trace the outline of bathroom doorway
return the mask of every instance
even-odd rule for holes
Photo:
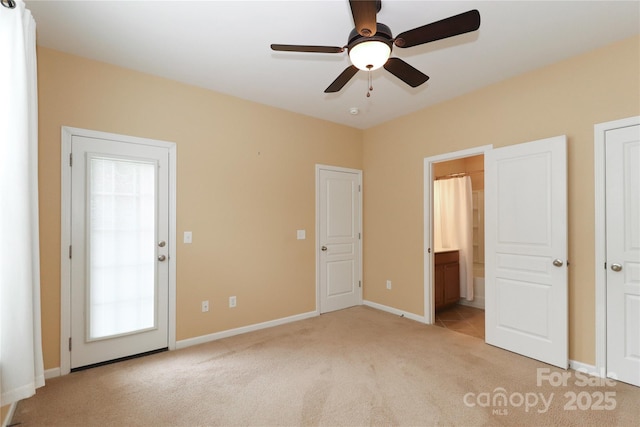
[[[485,315],[484,310],[485,286],[484,254],[484,149],[480,148],[471,153],[455,153],[441,158],[430,158],[430,177],[425,176],[425,185],[430,185],[432,200],[430,208],[430,224],[424,224],[431,232],[432,244],[427,251],[433,251],[433,256],[428,258],[433,276],[431,290],[432,294],[431,305],[426,305],[431,311],[426,317],[432,319],[432,324],[484,340],[485,336]]]

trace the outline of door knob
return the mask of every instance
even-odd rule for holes
[[[323,245],[321,248],[322,251],[327,251],[327,247]]]
[[[165,241],[160,241],[158,244],[159,247],[165,247],[166,243]]]
[[[553,265],[557,267],[561,267],[563,265],[563,261],[559,259],[555,259],[553,262]]]
[[[611,270],[613,270],[615,272],[620,272],[622,269],[622,265],[620,264],[615,263],[611,265]]]
[[[166,256],[164,255],[159,255],[158,258],[159,261],[164,261],[166,260]]]

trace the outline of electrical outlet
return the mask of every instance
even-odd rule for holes
[[[386,288],[389,290],[393,289],[392,288],[392,284],[391,280],[387,280],[386,283]]]
[[[237,296],[233,296],[229,297],[229,307],[231,308],[236,307],[237,302],[236,297]]]
[[[201,309],[203,313],[209,311],[209,301],[207,300],[203,300],[201,304]]]

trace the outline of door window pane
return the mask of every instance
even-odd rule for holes
[[[142,162],[120,159],[93,157],[89,163],[89,197],[90,209],[88,223],[89,241],[88,284],[88,341],[149,329],[155,326],[155,280],[156,168],[154,163]]]

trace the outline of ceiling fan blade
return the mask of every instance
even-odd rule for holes
[[[398,58],[392,57],[384,64],[384,68],[391,73],[410,86],[414,88],[426,82],[429,78],[429,77],[404,61]]]
[[[365,37],[369,37],[375,35],[377,25],[376,14],[381,1],[371,0],[350,0],[350,5],[356,29],[359,34]]]
[[[395,45],[401,48],[406,48],[438,40],[458,35],[477,30],[480,25],[480,15],[478,10],[473,10],[425,25],[402,33],[397,36],[395,40]]]
[[[332,93],[340,91],[348,82],[359,70],[356,66],[351,65],[344,70],[324,91],[326,93]]]
[[[271,44],[271,49],[275,51],[303,52],[331,53],[340,53],[344,51],[344,47],[324,46],[293,45],[275,44]]]

